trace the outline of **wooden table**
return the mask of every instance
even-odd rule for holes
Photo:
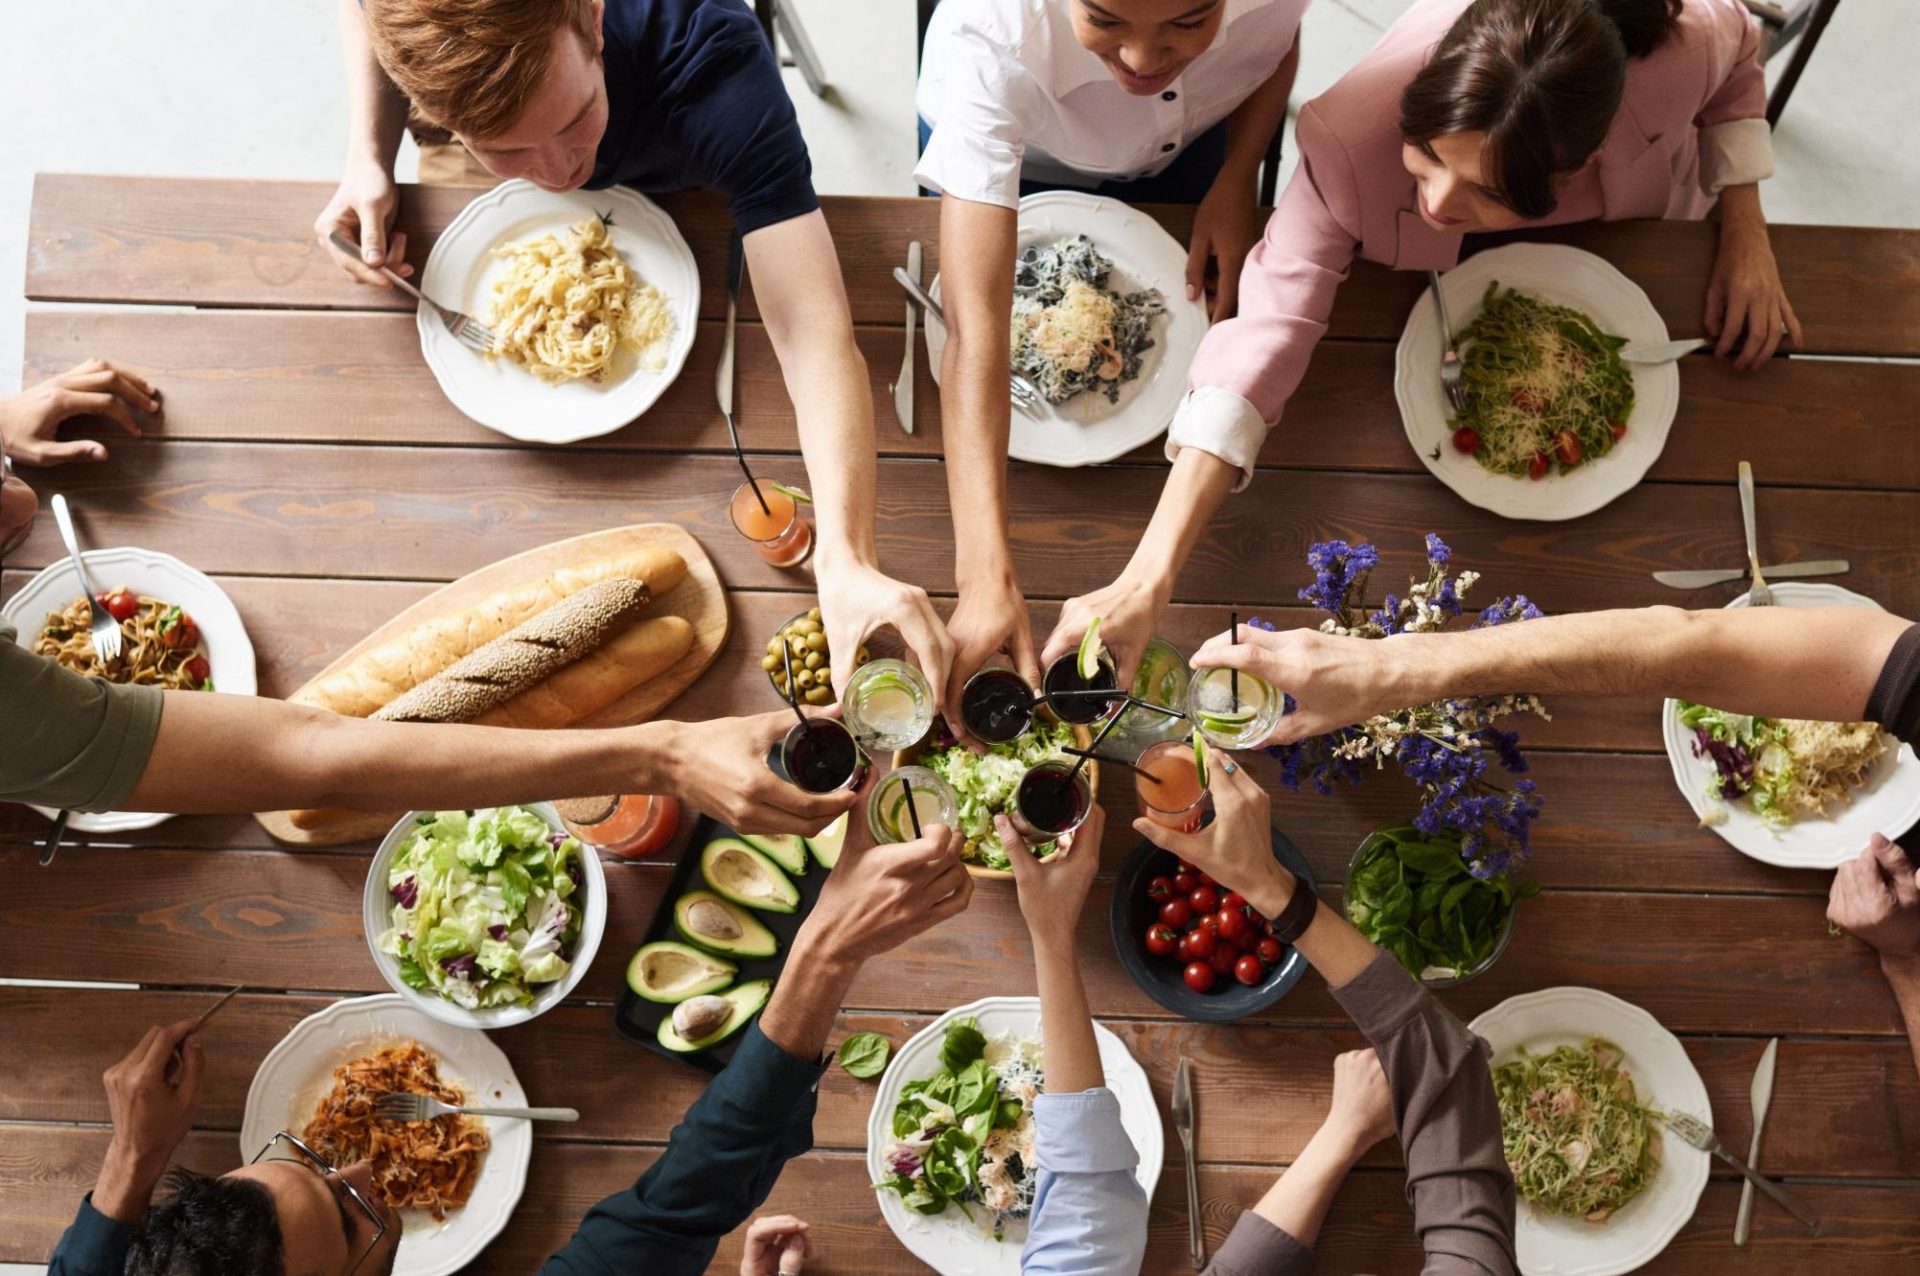
[[[122,313],[33,312],[27,316],[27,382],[97,353],[133,364],[165,386],[166,425],[142,443],[111,438],[112,462],[39,477],[74,494],[93,542],[162,548],[215,575],[239,605],[259,653],[262,694],[283,695],[379,621],[441,582],[531,545],[625,522],[671,518],[700,535],[733,591],[732,647],[671,711],[685,718],[770,707],[754,655],[776,623],[803,605],[807,578],[764,565],[730,529],[723,505],[736,480],[711,391],[727,224],[715,200],[667,200],[703,269],[702,331],[683,376],[641,422],[580,447],[529,449],[471,424],[439,395],[399,300],[353,287],[310,240],[320,185],[40,176],[35,187],[26,290],[31,299],[143,303]],[[1747,1145],[1748,1082],[1766,1037],[1784,1037],[1763,1166],[1789,1178],[1825,1219],[1818,1239],[1762,1200],[1747,1251],[1729,1243],[1739,1182],[1717,1171],[1692,1222],[1649,1272],[1883,1272],[1920,1258],[1920,1090],[1889,992],[1864,946],[1825,930],[1826,873],[1780,871],[1743,858],[1696,824],[1661,755],[1656,700],[1556,701],[1552,724],[1522,727],[1547,804],[1530,875],[1542,884],[1499,967],[1444,999],[1466,1018],[1513,994],[1559,983],[1598,986],[1646,1008],[1686,1040],[1729,1146]],[[1165,632],[1186,649],[1221,627],[1228,606],[1297,624],[1305,547],[1329,535],[1377,541],[1383,588],[1414,569],[1424,531],[1440,532],[1493,592],[1525,591],[1551,612],[1658,603],[1719,606],[1732,588],[1679,595],[1652,582],[1650,570],[1743,562],[1734,462],[1754,461],[1766,558],[1851,558],[1849,585],[1905,615],[1920,615],[1920,365],[1794,358],[1745,378],[1706,358],[1683,363],[1681,414],[1649,481],[1597,514],[1568,524],[1511,523],[1470,508],[1428,476],[1403,439],[1391,391],[1392,344],[1423,280],[1362,266],[1341,293],[1329,333],[1248,491],[1230,500],[1187,566]],[[239,977],[258,988],[215,1022],[201,1123],[181,1155],[201,1169],[230,1169],[248,1081],[262,1056],[298,1020],[338,996],[384,990],[362,942],[359,902],[369,846],[287,853],[246,817],[173,819],[123,849],[74,845],[43,871],[30,844],[45,824],[23,808],[0,807],[0,976],[139,982],[120,991],[0,988],[0,1260],[43,1258],[94,1176],[109,1130],[98,1076],[149,1024],[193,1012],[211,987]],[[1132,847],[1130,795],[1113,785],[1106,865],[1081,925],[1093,1009],[1130,1044],[1165,1106],[1177,1057],[1197,1060],[1202,1195],[1211,1246],[1299,1150],[1325,1110],[1332,1055],[1359,1040],[1316,976],[1265,1016],[1223,1028],[1170,1019],[1127,980],[1107,938],[1112,869]],[[668,864],[617,865],[605,952],[573,1001],[533,1024],[495,1034],[533,1093],[583,1110],[581,1125],[540,1131],[526,1198],[483,1264],[488,1272],[532,1271],[595,1199],[625,1186],[650,1163],[705,1078],[618,1038],[610,1021],[624,958],[660,900]],[[954,580],[936,391],[920,362],[918,433],[903,436],[884,405],[900,352],[901,296],[886,275],[913,237],[938,253],[932,200],[827,200],[875,390],[880,446],[879,537],[888,570],[950,596]],[[1107,582],[1139,538],[1163,479],[1157,444],[1092,472],[1012,465],[1013,542],[1041,633],[1064,597]],[[1920,233],[1776,226],[1774,247],[1815,352],[1920,357]],[[842,1025],[903,1038],[932,1015],[978,996],[1032,986],[1012,889],[987,886],[967,913],[868,966],[852,991]],[[872,1087],[834,1069],[822,1084],[815,1152],[785,1175],[767,1206],[811,1219],[821,1272],[896,1273],[914,1266],[880,1223],[861,1158]],[[1600,252],[1645,287],[1675,333],[1696,331],[1714,234],[1702,225],[1646,223],[1572,227],[1554,236]],[[1413,1271],[1418,1257],[1391,1143],[1349,1180],[1321,1237],[1325,1271]],[[1275,817],[1331,883],[1364,833],[1411,810],[1411,789],[1384,775],[1332,798],[1278,794]],[[741,431],[763,474],[800,477],[792,411],[750,299],[740,333]],[[1146,1271],[1185,1271],[1185,1202],[1171,1130]],[[420,261],[467,192],[409,189],[401,218]],[[5,573],[8,592],[60,552],[45,519]]]

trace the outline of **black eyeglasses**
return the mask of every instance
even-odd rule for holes
[[[350,1276],[378,1246],[389,1229],[382,1214],[349,1182],[344,1179],[330,1162],[297,1137],[286,1131],[279,1131],[249,1164],[256,1164],[265,1159],[278,1159],[304,1163],[327,1179],[337,1179],[348,1197],[363,1214],[374,1229],[373,1239],[348,1270]],[[277,1147],[284,1143],[293,1154],[274,1156]]]

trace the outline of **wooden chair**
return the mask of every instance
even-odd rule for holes
[[[1764,31],[1761,58],[1763,63],[1787,45],[1798,41],[1790,61],[1768,99],[1766,117],[1769,127],[1776,126],[1813,52],[1839,4],[1839,0],[1789,0],[1785,3],[1772,3],[1767,0],[1743,0],[1744,5],[1760,22]]]
[[[1262,206],[1274,204],[1286,120],[1284,116],[1271,139],[1261,167],[1258,201]],[[917,0],[917,13],[916,68],[920,67],[923,57],[927,33],[932,14],[939,0]]]

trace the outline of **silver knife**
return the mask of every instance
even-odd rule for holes
[[[1173,1096],[1173,1119],[1182,1146],[1188,1200],[1190,1259],[1195,1271],[1203,1270],[1207,1262],[1197,1181],[1197,1165],[1195,1151],[1195,1112],[1193,1098],[1190,1061],[1184,1054],[1177,1065]]]
[[[1681,589],[1694,589],[1746,579],[1749,575],[1749,568],[1733,569],[1706,569],[1653,572],[1653,577],[1658,583]],[[1848,560],[1817,560],[1761,567],[1762,574],[1768,579],[1795,578],[1844,574],[1851,570]]]
[[[1752,1133],[1748,1162],[1757,1168],[1762,1138],[1773,1089],[1779,1040],[1774,1037],[1766,1046],[1751,1083]],[[1749,1238],[1751,1216],[1755,1192],[1751,1182],[1744,1182],[1733,1233],[1736,1246],[1745,1246]]]
[[[1673,341],[1630,344],[1619,351],[1620,359],[1626,362],[1640,364],[1660,364],[1675,361],[1687,354],[1708,345],[1708,338],[1693,338]]]
[[[904,432],[909,435],[914,434],[914,351],[918,310],[910,300],[905,306],[905,339],[902,363],[898,377],[890,388],[897,420]],[[917,283],[922,277],[922,248],[919,241],[910,241],[907,251],[907,273]]]

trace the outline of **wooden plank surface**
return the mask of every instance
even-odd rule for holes
[[[333,192],[331,184],[42,174],[36,177],[29,234],[26,295],[33,300],[129,301],[230,307],[412,309],[397,296],[357,287],[335,266],[311,233],[312,220]],[[1872,355],[1920,353],[1920,232],[1775,225],[1769,229],[1782,280],[1815,352]],[[1716,230],[1705,223],[1639,222],[1566,226],[1529,236],[1589,247],[1643,286],[1673,333],[1698,331]],[[903,304],[889,273],[914,238],[924,243],[929,277],[938,269],[938,208],[935,200],[828,197],[822,201],[858,323],[900,324]],[[1330,336],[1396,339],[1425,279],[1361,262],[1341,291],[1330,321]],[[727,223],[717,197],[673,194],[659,201],[679,225],[701,269],[703,316],[721,314]],[[408,232],[411,259],[422,263],[439,233],[475,193],[461,188],[403,187],[398,226]],[[1192,215],[1188,208],[1147,208],[1184,244]],[[756,314],[749,296],[742,313]]]
[[[154,431],[170,439],[515,446],[511,441],[468,420],[443,397],[422,358],[411,316],[271,311],[95,314],[38,310],[27,315],[25,385],[100,353],[132,366],[163,387],[167,409]],[[1650,481],[1728,482],[1728,440],[1735,437],[1763,484],[1894,488],[1920,470],[1920,366],[1811,359],[1776,360],[1758,374],[1740,374],[1725,362],[1697,356],[1682,361],[1680,411]],[[1268,435],[1258,459],[1262,467],[1424,473],[1390,393],[1394,352],[1382,343],[1331,339],[1321,344],[1279,427]],[[703,322],[685,370],[644,418],[591,444],[624,451],[723,451],[730,445],[711,390],[722,325]],[[907,436],[894,422],[889,388],[900,364],[901,330],[865,326],[856,331],[872,388],[879,450],[886,456],[942,456],[937,393],[922,345],[916,345],[916,433]],[[763,328],[747,322],[739,327],[738,429],[750,451],[793,452],[798,446],[792,406]],[[1163,455],[1157,439],[1124,459],[1153,464]],[[117,430],[103,423],[87,432],[112,444]]]

